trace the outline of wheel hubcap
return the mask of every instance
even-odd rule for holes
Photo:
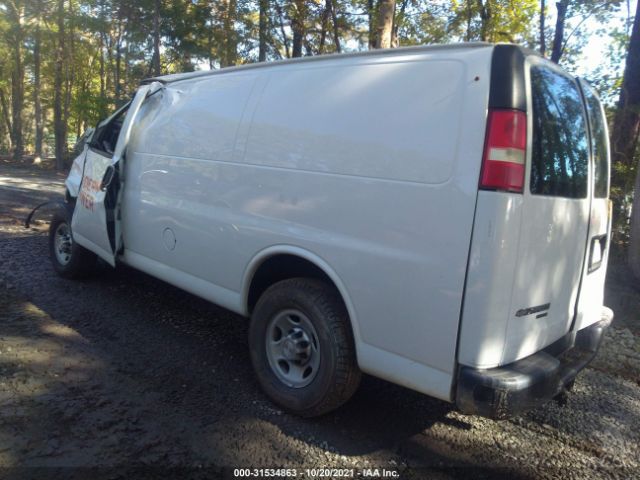
[[[73,241],[70,229],[67,223],[60,223],[57,228],[54,235],[54,249],[57,261],[62,265],[66,265],[70,262]]]
[[[317,333],[313,325],[307,316],[299,310],[289,309],[277,313],[270,321],[267,328],[266,351],[270,367],[279,380],[288,386],[294,388],[302,388],[312,382],[318,371],[320,363],[320,353]]]

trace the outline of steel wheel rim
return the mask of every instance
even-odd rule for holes
[[[279,312],[272,317],[268,324],[266,334],[266,353],[269,364],[273,372],[280,381],[292,388],[302,388],[310,384],[317,375],[320,365],[320,352],[318,335],[315,328],[309,318],[303,313],[296,309],[288,309]]]
[[[64,222],[59,224],[54,233],[54,250],[57,261],[64,266],[70,262],[71,258],[71,253],[73,241],[70,229],[67,223]]]

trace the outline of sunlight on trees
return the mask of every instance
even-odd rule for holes
[[[36,157],[55,157],[60,170],[68,161],[68,150],[81,133],[131,97],[141,79],[168,73],[219,68],[253,62],[367,49],[466,41],[513,42],[541,52],[573,72],[588,41],[596,36],[608,45],[607,56],[588,78],[600,92],[607,108],[616,146],[626,137],[625,157],[615,156],[613,194],[622,218],[619,230],[628,233],[630,205],[638,166],[637,128],[622,132],[612,120],[633,111],[635,103],[622,109],[621,91],[624,67],[635,56],[629,53],[635,2],[620,0],[434,0],[55,0],[4,0],[0,2],[0,155],[18,160],[26,154]],[[638,86],[627,75],[625,95],[633,99]],[[619,18],[627,12],[627,25],[610,27],[611,18]]]

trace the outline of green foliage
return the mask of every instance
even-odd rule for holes
[[[482,39],[483,28],[486,35],[484,40],[492,42],[505,42],[526,44],[533,41],[532,36],[536,28],[533,24],[537,19],[539,8],[538,0],[485,0],[481,2],[473,0],[452,1],[452,9],[455,16],[454,23],[459,37],[469,41]],[[486,18],[482,19],[484,9]]]
[[[600,30],[598,34],[604,37],[608,37],[607,48],[604,56],[599,66],[589,75],[587,79],[598,91],[601,99],[607,106],[612,107],[617,103],[623,77],[625,60],[627,49],[629,42],[629,29],[618,27],[608,31],[604,29]]]
[[[160,37],[160,69],[164,74],[259,61],[260,16],[259,0],[65,0],[64,21],[65,35],[63,79],[64,120],[70,137],[81,133],[130,97],[142,79],[153,76],[154,36]],[[398,0],[396,4],[393,44],[399,46],[464,41],[516,42],[536,49],[539,38],[539,2],[535,0]],[[54,77],[59,37],[57,21],[57,1],[37,0],[0,0],[0,88],[5,96],[7,112],[0,111],[0,152],[8,153],[11,142],[3,113],[11,114],[11,75],[14,68],[12,53],[16,41],[21,43],[25,73],[24,88],[23,133],[27,152],[33,151],[35,139],[35,31],[41,34],[40,71],[40,100],[43,108],[45,146],[52,152]],[[371,24],[378,0],[307,0],[305,6],[303,56],[368,49]],[[597,34],[611,39],[607,61],[592,78],[608,104],[614,103],[620,83],[627,38],[625,29],[606,30],[607,18],[623,3],[619,0],[569,1],[564,65],[571,68],[587,39],[580,25],[585,17],[593,18],[604,26]],[[292,41],[291,25],[296,11],[294,0],[272,0],[266,3],[266,60],[277,60],[291,55]],[[9,9],[17,2],[24,10],[22,40],[17,40]],[[547,44],[551,43],[554,27],[547,21]],[[555,7],[555,2],[547,2],[547,11]]]

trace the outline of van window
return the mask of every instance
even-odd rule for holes
[[[111,118],[99,123],[92,138],[90,145],[93,149],[103,154],[112,155],[115,150],[120,131],[127,113],[130,103],[129,101],[125,106],[122,107],[113,114]]]
[[[585,198],[587,193],[588,167],[588,141],[582,101],[577,86],[573,80],[548,68],[531,67],[531,85],[533,112],[532,161],[530,190],[534,194],[574,198]]]
[[[585,88],[584,91],[591,130],[591,145],[594,162],[594,197],[599,198],[607,198],[608,194],[608,141],[604,118],[601,109],[599,101],[590,88]]]

